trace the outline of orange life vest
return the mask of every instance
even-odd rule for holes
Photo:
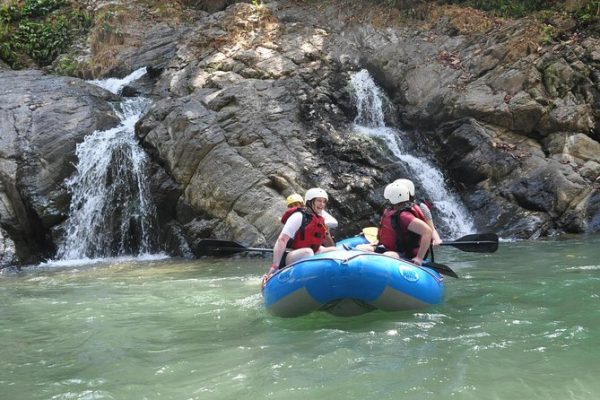
[[[302,223],[295,235],[292,241],[291,248],[296,249],[310,247],[316,252],[320,247],[326,235],[327,230],[324,219],[322,216],[309,212],[305,207],[294,207],[286,210],[281,219],[281,223],[285,224],[289,217],[296,212],[302,212]]]
[[[425,216],[418,205],[413,204],[403,209],[398,210],[389,208],[385,209],[379,225],[378,236],[379,244],[384,246],[387,250],[396,251],[401,255],[408,258],[412,258],[417,255],[420,244],[420,235],[408,230],[408,225],[404,220],[399,218],[402,213],[408,212],[421,220],[426,221]]]

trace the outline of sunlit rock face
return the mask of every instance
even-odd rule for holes
[[[594,148],[597,119],[593,105],[598,93],[593,78],[597,72],[591,60],[599,45],[591,39],[576,45],[579,58],[567,58],[555,49],[516,45],[535,28],[513,22],[500,26],[487,35],[460,35],[395,27],[379,28],[364,21],[360,24],[342,24],[349,15],[333,7],[301,8],[275,3],[259,12],[242,3],[213,16],[192,35],[185,48],[171,64],[186,66],[165,71],[156,92],[171,94],[142,125],[140,136],[162,161],[166,159],[177,181],[194,189],[184,189],[182,208],[203,209],[204,224],[194,219],[184,224],[202,228],[202,235],[215,233],[246,241],[271,242],[279,227],[273,223],[283,206],[281,196],[320,184],[334,193],[332,206],[352,233],[359,224],[377,223],[373,216],[382,208],[381,187],[398,176],[406,176],[406,166],[391,161],[389,153],[373,142],[362,142],[348,132],[355,113],[348,86],[351,74],[366,66],[391,99],[386,118],[392,126],[404,128],[414,141],[416,150],[434,157],[469,208],[479,229],[489,229],[513,237],[536,237],[557,232],[582,232],[594,230],[598,170]],[[211,172],[209,159],[217,154],[217,159],[239,158],[225,164],[237,166],[251,180],[252,193],[243,185],[221,185],[225,171]],[[261,207],[237,212],[249,200],[240,193],[251,193]],[[216,187],[227,188],[217,192],[226,198],[214,199]],[[181,164],[187,159],[194,159],[189,170]],[[240,231],[239,226],[253,220],[258,221]]]
[[[148,76],[126,88],[125,95],[148,95],[154,103],[136,127],[136,135],[151,161],[147,168],[163,245],[170,254],[195,255],[200,239],[208,237],[236,240],[249,245],[271,245],[279,232],[287,195],[319,185],[330,194],[329,210],[339,219],[338,237],[356,234],[363,227],[376,224],[384,204],[382,193],[386,184],[400,177],[409,177],[409,166],[397,160],[383,142],[352,132],[356,111],[349,83],[353,73],[366,68],[386,94],[385,123],[401,132],[409,150],[436,163],[443,170],[448,184],[467,206],[478,230],[491,230],[508,237],[532,238],[562,232],[595,232],[600,229],[598,116],[600,44],[595,38],[575,39],[566,44],[545,45],[533,21],[475,21],[468,30],[448,17],[427,25],[407,24],[388,9],[364,8],[361,1],[343,8],[336,4],[276,1],[256,5],[247,3],[223,4],[213,9],[183,9],[178,17],[153,15],[153,23],[148,25],[148,10],[123,2],[128,18],[123,19],[121,44],[111,45],[92,33],[80,75],[92,77],[123,76],[140,67],[148,66]],[[0,87],[12,88],[0,94],[2,134],[0,140],[1,226],[19,254],[52,255],[67,215],[69,197],[63,181],[72,174],[75,144],[92,131],[116,123],[109,104],[113,96],[73,78],[52,77],[36,71],[13,72],[0,65]]]

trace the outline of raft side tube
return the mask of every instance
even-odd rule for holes
[[[320,309],[334,315],[345,316],[360,315],[377,308],[387,311],[394,311],[420,308],[441,303],[443,296],[443,279],[437,272],[425,267],[419,267],[405,261],[369,252],[336,250],[328,253],[322,253],[300,261],[275,274],[266,284],[263,293],[266,308],[275,315],[285,317],[293,317],[303,315]]]

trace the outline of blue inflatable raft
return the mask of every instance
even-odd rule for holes
[[[272,314],[282,317],[296,317],[320,310],[339,316],[355,316],[377,309],[388,311],[395,311],[417,309],[441,303],[443,298],[444,290],[443,278],[438,272],[426,267],[420,267],[408,262],[369,252],[342,249],[331,252],[319,254],[297,262],[274,274],[263,289],[264,304]],[[349,238],[355,241],[348,247],[367,241],[359,239]]]

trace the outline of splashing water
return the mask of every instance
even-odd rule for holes
[[[147,73],[147,68],[143,67],[133,72],[129,75],[121,79],[117,78],[110,78],[102,80],[93,80],[89,82],[93,84],[103,88],[115,94],[116,94],[125,86],[139,79]]]
[[[78,160],[75,175],[66,182],[72,195],[65,239],[58,251],[58,257],[63,260],[147,254],[153,249],[153,225],[155,210],[146,179],[147,156],[138,145],[134,131],[135,125],[149,105],[149,100],[142,98],[125,99],[115,111],[121,120],[120,126],[104,131],[96,131],[86,137],[84,141],[77,146],[76,153]],[[116,93],[125,85],[137,79],[145,73],[145,68],[136,71],[122,80],[97,81],[93,82]]]
[[[395,129],[386,126],[384,121],[383,100],[385,96],[383,92],[375,83],[367,70],[364,69],[353,75],[351,81],[353,96],[358,113],[354,121],[356,131],[365,135],[378,138],[384,142],[397,159],[405,163],[412,173],[411,180],[419,184],[426,193],[428,198],[434,203],[437,213],[449,230],[449,236],[457,237],[474,231],[473,221],[466,209],[455,194],[448,189],[443,174],[432,164],[413,155],[407,154],[403,148],[403,144],[400,137],[401,133]]]

